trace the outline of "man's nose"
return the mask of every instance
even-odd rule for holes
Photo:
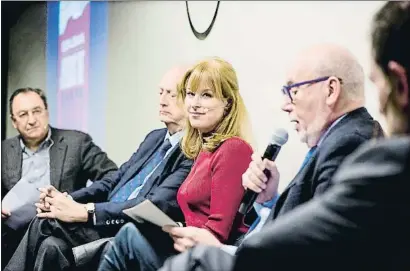
[[[37,120],[37,119],[34,115],[33,113],[28,113],[28,123],[31,125],[35,124]]]
[[[160,95],[160,105],[162,106],[166,106],[168,105],[168,101],[165,94],[164,93]]]
[[[281,108],[283,111],[288,112],[288,113],[292,111],[293,107],[293,105],[291,101],[289,96],[287,95],[283,95],[283,98]]]

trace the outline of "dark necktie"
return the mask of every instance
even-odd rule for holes
[[[306,155],[301,167],[298,173],[304,168],[309,161],[311,157],[312,157],[315,152],[317,148],[317,146],[315,146],[311,148]]]
[[[125,202],[129,197],[135,189],[142,185],[147,176],[152,173],[152,172],[161,162],[165,156],[166,152],[171,148],[171,144],[167,138],[160,147],[154,154],[149,161],[135,177],[129,181],[117,191],[115,195],[111,198],[110,202]]]

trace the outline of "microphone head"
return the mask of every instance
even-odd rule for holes
[[[279,128],[275,130],[272,136],[270,143],[272,144],[276,144],[280,146],[284,145],[288,140],[288,133],[285,129],[281,128]]]

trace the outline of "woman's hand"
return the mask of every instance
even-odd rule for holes
[[[202,228],[188,227],[164,226],[162,230],[170,234],[174,241],[174,247],[177,251],[182,252],[198,244],[210,245],[218,247],[222,246],[222,243],[209,231]]]

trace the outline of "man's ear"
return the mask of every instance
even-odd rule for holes
[[[401,109],[405,109],[409,107],[409,99],[410,101],[409,92],[409,83],[406,70],[402,65],[395,61],[389,61],[388,66],[388,71],[389,75],[393,78],[392,82],[393,94],[392,92],[393,97],[396,103]]]
[[[12,115],[10,115],[10,118],[12,122],[13,127],[16,129],[17,129],[17,126],[15,122],[16,122],[15,117]]]
[[[327,95],[326,102],[328,105],[332,105],[336,104],[336,103],[339,98],[341,91],[341,83],[337,77],[331,76],[328,80],[328,90]]]

